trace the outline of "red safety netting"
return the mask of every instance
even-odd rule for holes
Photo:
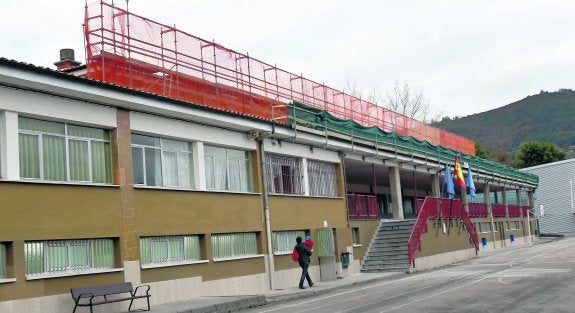
[[[430,126],[424,123],[328,87],[219,45],[178,30],[171,26],[158,23],[103,2],[97,2],[86,7],[85,26],[88,78],[99,80],[200,105],[218,108],[283,123],[287,122],[287,103],[294,100],[325,110],[341,119],[352,119],[365,126],[377,126],[386,131],[392,131],[404,136],[410,136],[475,156],[475,144],[471,140]]]

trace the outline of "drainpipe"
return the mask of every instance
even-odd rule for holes
[[[255,138],[258,143],[260,154],[260,164],[262,187],[263,201],[265,220],[266,234],[267,242],[268,258],[267,256],[268,264],[270,290],[275,290],[275,283],[274,276],[275,270],[271,234],[268,193],[267,186],[267,182],[265,172],[265,158],[264,145],[263,141],[265,137],[264,133]]]

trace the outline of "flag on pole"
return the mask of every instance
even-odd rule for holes
[[[469,189],[469,194],[472,201],[474,199],[476,195],[475,192],[476,192],[473,180],[473,178],[470,165],[469,167],[468,165],[468,171],[467,178],[466,182]]]
[[[457,181],[459,185],[463,188],[466,188],[466,186],[462,171],[461,164],[459,158],[460,157],[456,155],[455,162],[455,168],[454,172],[457,178]]]
[[[445,169],[444,184],[449,198],[452,199],[454,198],[455,194],[454,186],[453,181],[451,175],[451,171],[449,166],[446,162],[445,167]]]

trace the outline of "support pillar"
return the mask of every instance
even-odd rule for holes
[[[134,223],[136,213],[134,201],[134,196],[132,166],[130,112],[125,110],[117,110],[117,127],[113,135],[114,142],[113,147],[114,153],[115,181],[120,187],[122,218],[122,232],[120,240],[121,260],[124,271],[124,281],[131,282],[137,285],[141,284],[141,280],[137,230]]]
[[[432,197],[434,197],[438,198],[441,196],[440,187],[440,182],[439,175],[437,174],[432,174],[431,177],[431,185]]]
[[[399,167],[390,167],[389,170],[390,187],[391,191],[391,196],[393,207],[392,206],[393,219],[404,219],[403,201],[402,200],[401,185]]]
[[[507,193],[507,189],[506,186],[503,186],[502,189],[502,204],[504,205],[505,209],[505,216],[507,217],[509,216],[508,207]]]
[[[20,180],[19,165],[19,153],[15,153],[19,151],[18,132],[18,113],[7,111],[0,111],[0,170],[1,178],[7,180]]]

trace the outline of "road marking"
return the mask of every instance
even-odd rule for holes
[[[499,278],[498,281],[498,282],[503,284],[507,284],[507,283],[503,281],[503,278],[506,276],[503,276]]]

